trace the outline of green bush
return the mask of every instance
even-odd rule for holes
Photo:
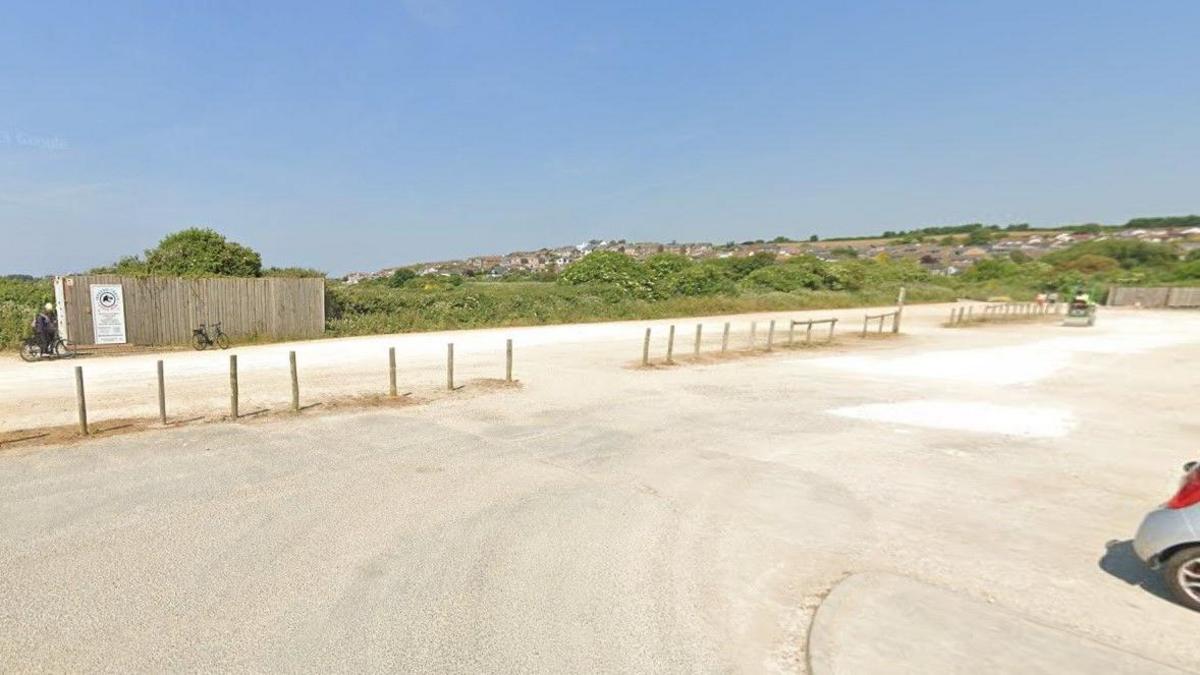
[[[411,288],[391,288],[385,284],[329,285],[331,300],[338,310],[326,312],[331,335],[356,335],[482,327],[642,319],[890,304],[896,300],[896,288],[892,286],[856,291],[820,290],[740,292],[719,266],[692,265],[672,279],[682,286],[694,275],[700,275],[702,293],[684,294],[684,290],[664,299],[636,298],[616,284],[592,283],[573,285],[538,282],[469,282],[457,287],[431,293]],[[914,302],[954,300],[956,289],[928,284],[910,285],[908,297]],[[714,287],[722,290],[708,293]]]
[[[1120,262],[1113,258],[1106,256],[1094,254],[1085,254],[1073,259],[1064,262],[1060,265],[1063,269],[1076,270],[1085,274],[1093,274],[1113,271],[1121,266]]]
[[[421,276],[414,276],[400,283],[403,287],[427,292],[436,292],[463,286],[464,278],[456,274],[429,274]],[[391,278],[386,284],[391,286]]]
[[[38,279],[0,278],[0,349],[10,349],[18,347],[31,332],[30,325],[44,303],[54,301],[51,279]]]
[[[416,272],[409,268],[397,268],[387,280],[388,285],[394,287],[399,287],[403,286],[408,282],[416,277]]]
[[[902,283],[928,282],[932,280],[931,275],[915,261],[907,260],[868,260],[841,261],[833,265],[834,274],[837,275],[838,283],[837,287],[854,290],[878,286],[887,287],[895,287]]]
[[[324,278],[327,276],[325,272],[311,268],[297,267],[270,267],[262,270],[262,277],[269,277],[302,278]]]
[[[1048,254],[1041,259],[1047,263],[1061,267],[1086,255],[1102,256],[1116,260],[1122,268],[1128,269],[1144,266],[1159,266],[1168,265],[1178,260],[1178,251],[1171,245],[1124,239],[1109,239],[1079,243],[1066,249]]]
[[[1176,267],[1171,273],[1172,279],[1183,281],[1200,279],[1200,257],[1181,264]]]
[[[93,269],[91,273],[107,273],[137,276],[148,274],[174,276],[214,276],[257,277],[263,274],[261,256],[255,251],[245,246],[228,240],[216,231],[206,228],[188,228],[164,237],[155,248],[145,251],[144,259],[134,256],[125,256],[112,265]]]
[[[790,292],[805,289],[813,290],[818,289],[845,290],[848,286],[848,277],[841,268],[827,263],[811,256],[800,256],[789,259],[784,263],[756,269],[743,280],[743,286],[750,289]]]
[[[48,278],[40,279],[30,279],[0,278],[0,301],[6,301],[29,307],[35,313],[42,304],[54,301],[52,281]]]
[[[748,256],[719,259],[715,262],[724,266],[726,272],[734,281],[743,279],[756,270],[776,264],[776,256],[761,251]]]
[[[1021,266],[1011,260],[999,259],[984,259],[978,261],[963,273],[963,278],[969,281],[986,281],[1016,277],[1021,271]]]
[[[651,279],[646,269],[638,261],[623,253],[611,251],[596,251],[567,266],[557,280],[562,285],[573,286],[595,284],[605,284],[621,289],[627,294],[633,297],[647,297],[651,289]]]
[[[693,265],[692,261],[683,255],[668,253],[658,253],[647,258],[644,264],[648,274],[653,282],[665,281],[669,277],[678,273]]]
[[[700,296],[720,294],[731,294],[736,292],[736,286],[724,271],[718,267],[713,265],[702,264],[689,266],[670,277],[667,289],[670,295],[695,296]]]
[[[35,305],[33,309],[26,305],[6,300],[0,300],[0,348],[9,349],[18,348],[26,337],[31,334],[31,322],[37,313]]]

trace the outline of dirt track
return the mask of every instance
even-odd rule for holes
[[[0,451],[0,663],[13,670],[362,670],[508,672],[802,672],[809,622],[822,597],[849,573],[882,572],[910,577],[1032,622],[1156,662],[1194,671],[1200,667],[1193,645],[1198,616],[1163,599],[1161,584],[1133,558],[1127,541],[1144,511],[1169,496],[1181,461],[1196,458],[1195,392],[1200,390],[1200,314],[1103,311],[1095,329],[1069,329],[1050,324],[940,329],[943,307],[912,311],[901,340],[845,341],[837,348],[674,368],[635,369],[643,323],[482,332],[454,336],[468,358],[464,379],[498,374],[505,336],[516,338],[522,389],[456,394],[422,406],[183,427],[56,447]],[[325,358],[343,364],[309,377],[306,390],[338,394],[382,385],[388,343],[410,356],[415,389],[437,390],[445,334],[299,344],[302,368]],[[223,354],[171,354],[166,359],[197,407],[224,405]],[[93,360],[95,391],[147,392],[146,413],[153,415],[153,356]],[[249,393],[264,404],[287,402],[285,345],[245,349]],[[70,421],[70,364],[22,369],[57,384],[40,403]],[[360,375],[352,383],[338,380],[342,367]],[[903,613],[916,635],[921,614]],[[125,375],[146,368],[148,385]]]

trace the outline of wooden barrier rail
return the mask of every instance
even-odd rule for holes
[[[805,327],[804,344],[811,344],[814,326],[828,325],[829,329],[825,341],[833,341],[838,318],[821,319],[789,320],[786,347],[796,346],[796,327]],[[761,350],[770,352],[775,350],[777,320],[768,320],[765,346],[760,347],[758,340],[758,321],[750,321],[745,351],[751,352]],[[676,324],[667,325],[666,353],[662,363],[668,365],[676,364],[675,347]],[[645,328],[641,345],[640,362],[643,367],[652,366],[651,348],[653,329]],[[703,355],[704,324],[697,324],[694,330],[691,353],[692,358],[699,358]],[[725,354],[730,351],[731,324],[725,321],[720,334],[720,344],[719,353]]]
[[[832,319],[792,321],[790,326],[788,343],[790,347],[793,343],[794,330],[796,326],[803,325],[806,327],[805,334],[805,344],[810,344],[812,339],[812,329],[814,325],[829,324],[829,329],[827,341],[832,341],[838,318],[830,318]]]
[[[886,318],[892,318],[892,333],[898,333],[900,310],[896,310],[891,312],[883,313],[876,315],[865,315],[863,324],[862,337],[866,337],[868,333],[868,326],[870,321],[874,320],[878,320],[878,333],[882,334]]]
[[[1009,302],[984,304],[976,313],[976,305],[959,306],[951,309],[947,326],[956,327],[973,323],[998,322],[1005,322],[1041,319],[1048,316],[1057,316],[1061,314],[1063,303],[1018,303]]]

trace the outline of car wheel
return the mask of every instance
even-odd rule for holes
[[[1200,611],[1200,546],[1193,546],[1177,552],[1168,559],[1163,572],[1165,581],[1175,599],[1181,604],[1193,610]]]

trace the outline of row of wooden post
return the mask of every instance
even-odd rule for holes
[[[77,398],[77,411],[79,430],[84,436],[89,434],[84,376],[82,366],[75,366],[75,378]],[[238,358],[236,354],[229,356],[230,418],[239,419],[239,393]],[[290,409],[294,412],[300,412],[300,390],[296,351],[289,351],[289,366],[291,385],[291,396]],[[159,420],[163,425],[167,424],[166,386],[165,381],[164,362],[158,359],[156,367],[157,379]],[[388,349],[388,395],[393,398],[398,396],[396,357],[394,346]],[[447,343],[446,388],[450,391],[455,390],[454,367],[454,343]],[[506,346],[505,380],[511,383],[513,379],[513,340],[507,339]]]
[[[806,343],[811,342],[812,328],[813,324],[830,323],[829,339],[832,339],[837,320],[836,319],[800,321],[791,321],[788,333],[788,346],[794,345],[794,334],[796,325],[807,324]],[[674,354],[676,325],[668,325],[668,334],[665,363],[674,364]],[[652,328],[645,328],[642,352],[642,364],[647,367],[650,363],[650,351]],[[696,324],[693,346],[693,356],[700,357],[703,334],[703,324]],[[776,320],[771,320],[768,327],[766,351],[773,351],[776,331]],[[728,352],[731,323],[725,322],[723,326],[720,353]],[[750,322],[749,346],[752,351],[757,343],[757,322]]]
[[[1051,305],[1047,304],[1027,303],[1006,303],[1002,304],[985,305],[977,317],[981,321],[1002,320],[1012,320],[1041,317],[1051,314]],[[953,326],[971,322],[976,320],[974,306],[960,307],[950,309],[950,317],[949,324]],[[1062,309],[1060,303],[1054,303],[1053,308],[1053,314],[1058,315]]]

